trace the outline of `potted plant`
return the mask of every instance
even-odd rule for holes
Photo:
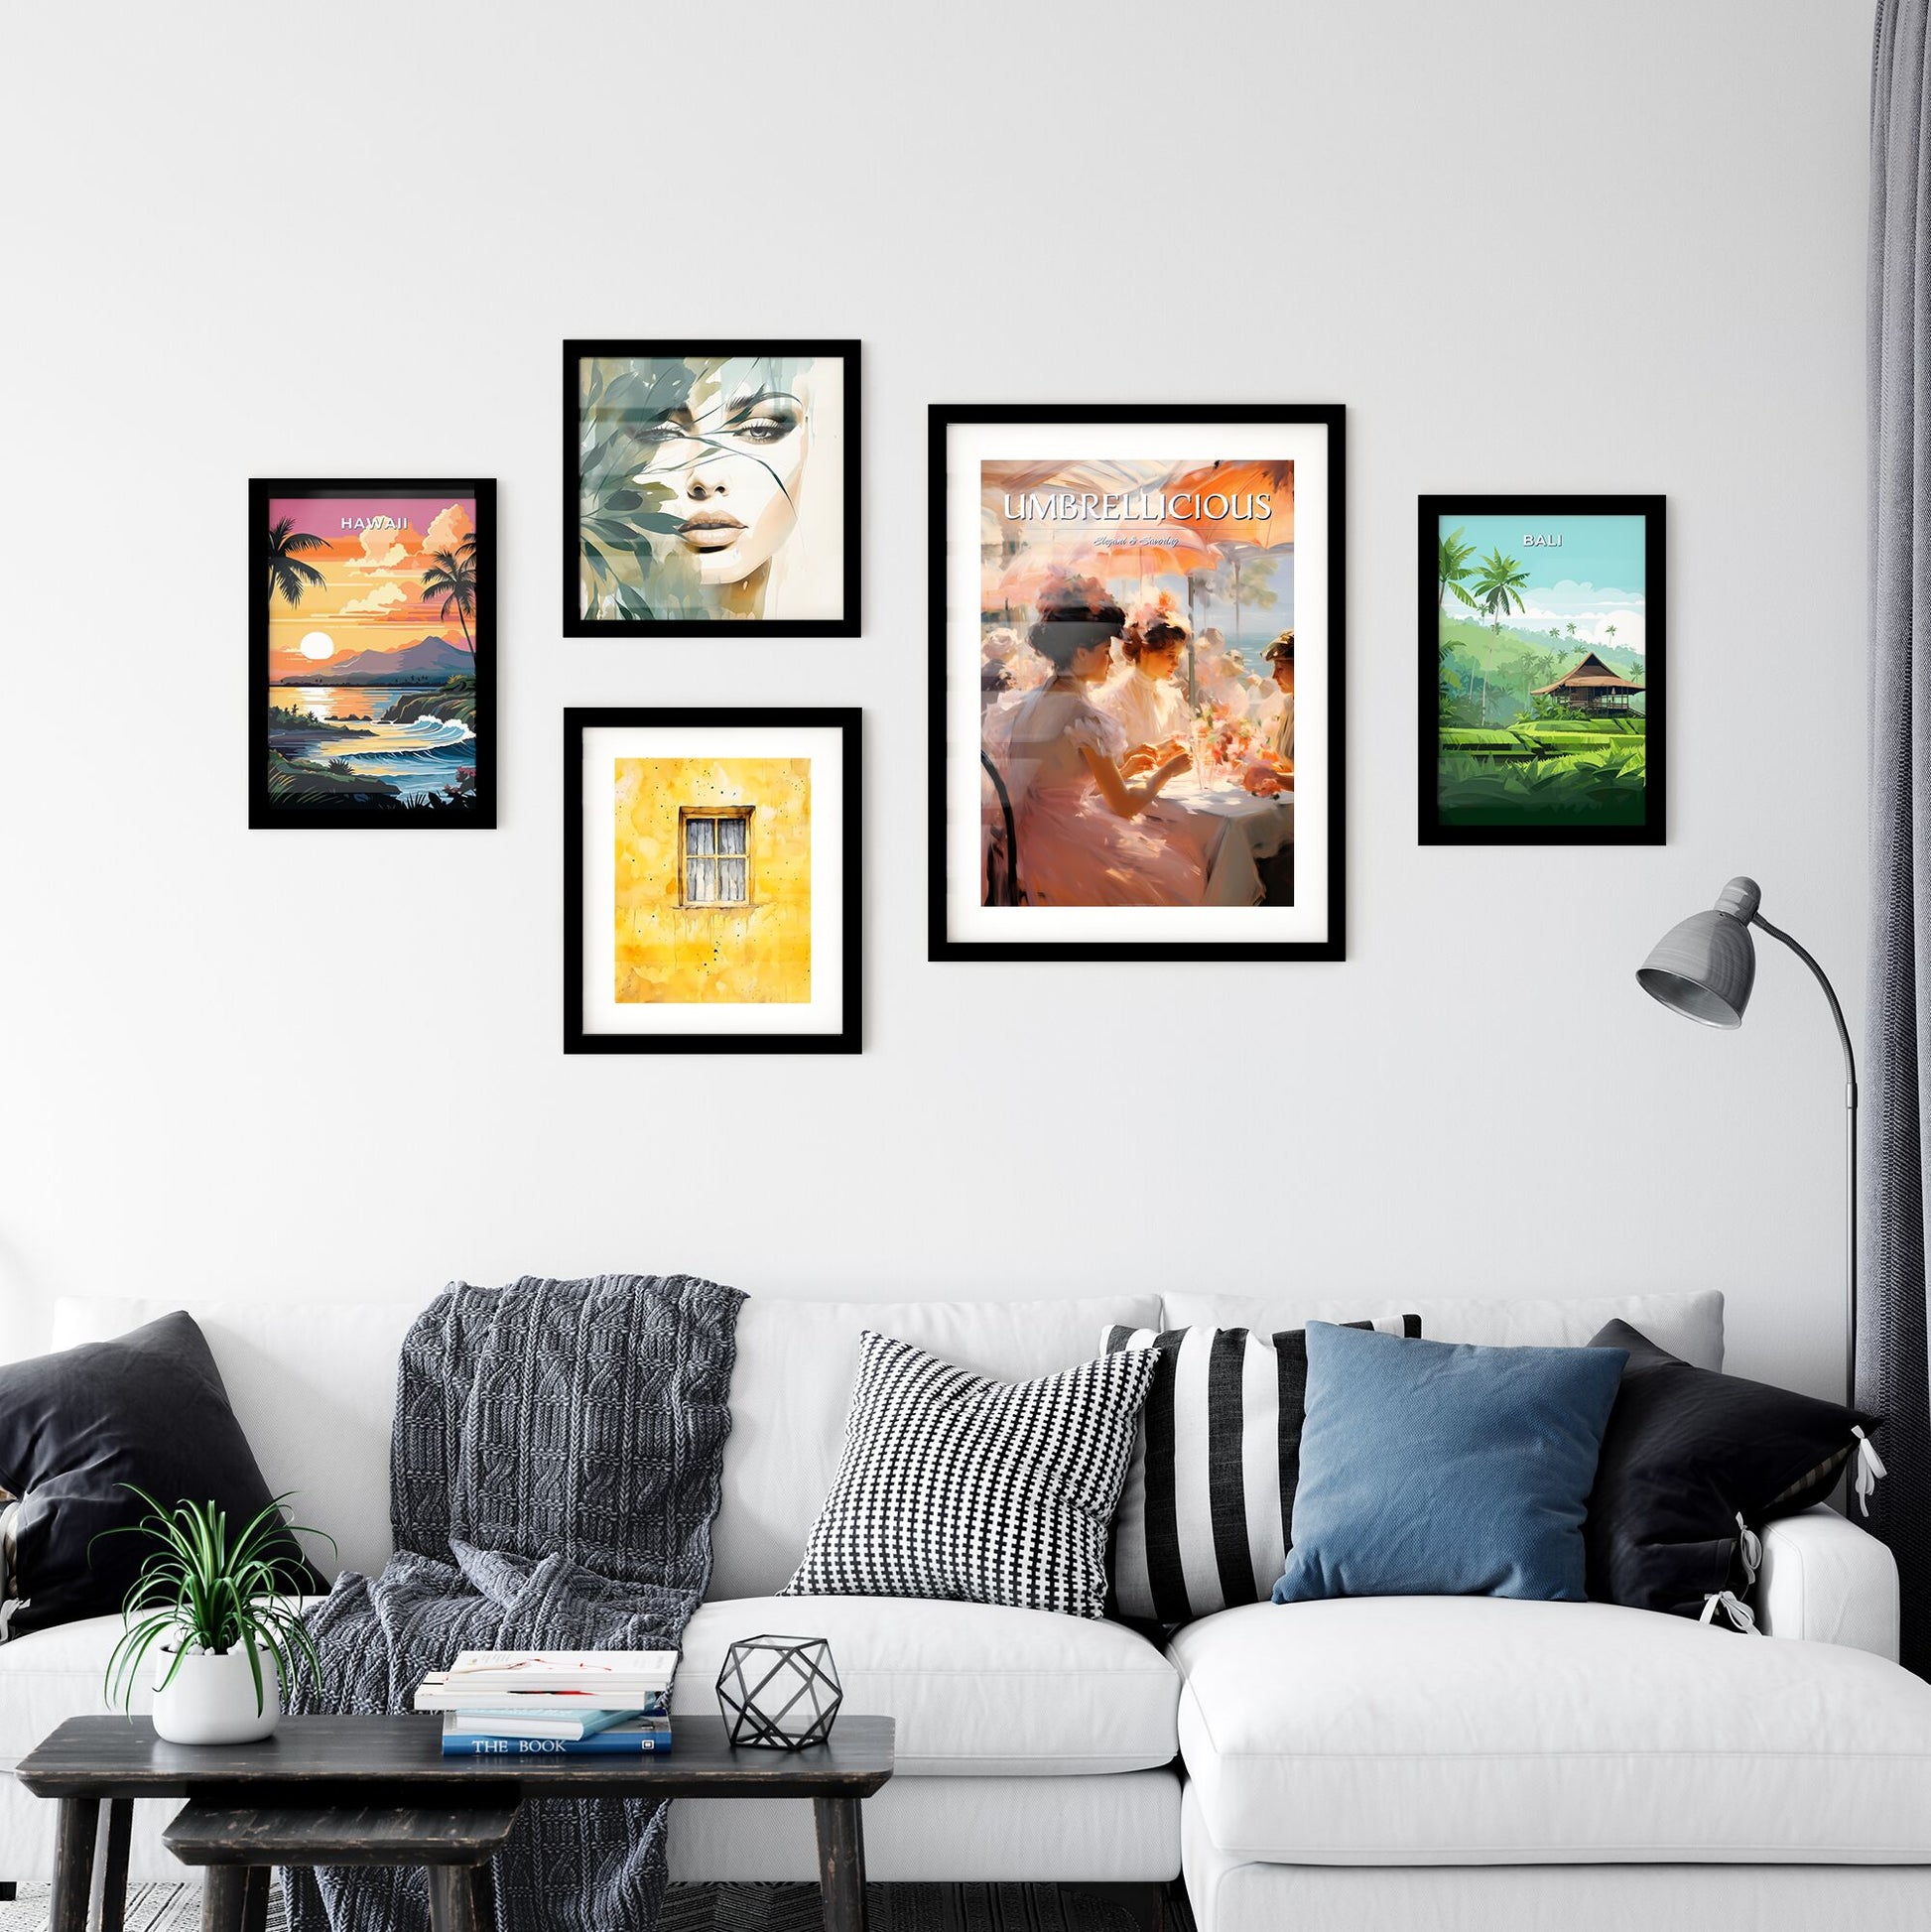
[[[321,1534],[286,1522],[279,1495],[229,1540],[226,1511],[183,1500],[170,1510],[145,1491],[130,1485],[152,1513],[126,1531],[154,1542],[124,1605],[124,1631],[108,1661],[105,1686],[108,1702],[128,1710],[144,1663],[153,1656],[154,1730],[166,1741],[190,1744],[241,1743],[270,1737],[281,1714],[281,1688],[305,1662],[321,1682],[321,1660],[293,1603],[307,1583],[282,1547],[289,1533]]]

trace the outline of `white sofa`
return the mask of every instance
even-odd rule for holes
[[[743,1307],[711,1589],[690,1628],[674,1709],[711,1711],[716,1665],[732,1636],[773,1629],[829,1636],[852,1709],[898,1719],[899,1775],[866,1808],[872,1877],[1159,1884],[1183,1874],[1200,1932],[1271,1932],[1284,1922],[1333,1928],[1681,1927],[1931,1926],[1931,1687],[1896,1666],[1896,1574],[1883,1548],[1837,1514],[1816,1509],[1770,1529],[1756,1607],[1770,1642],[1610,1607],[1406,1598],[1237,1609],[1186,1627],[1164,1654],[1126,1627],[1025,1611],[900,1600],[779,1599],[835,1470],[860,1328],[872,1325],[1003,1378],[1047,1372],[1091,1356],[1104,1327],[1234,1321],[1269,1328],[1416,1309],[1438,1339],[1578,1345],[1617,1314],[1692,1361],[1722,1364],[1720,1295],[1564,1302],[1145,1296],[1084,1301],[853,1304],[754,1298]],[[302,1517],[334,1533],[343,1567],[377,1570],[389,1553],[386,1459],[397,1348],[420,1305],[193,1304],[271,1485],[299,1492]],[[0,1770],[66,1716],[97,1709],[111,1617],[0,1644]],[[672,1868],[678,1878],[804,1879],[815,1873],[810,1808],[684,1800],[673,1813]],[[54,1810],[7,1779],[0,1786],[0,1878],[51,1875]],[[177,1303],[64,1302],[56,1313],[55,1347],[123,1332]],[[134,1875],[180,1876],[157,1840],[168,1807],[136,1819]]]

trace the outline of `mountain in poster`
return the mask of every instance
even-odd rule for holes
[[[437,636],[428,636],[413,644],[390,650],[370,648],[333,660],[326,669],[325,682],[335,684],[361,680],[421,679],[440,682],[452,675],[473,670],[471,653]],[[317,671],[306,679],[299,674],[281,676],[279,683],[321,682],[322,674]]]

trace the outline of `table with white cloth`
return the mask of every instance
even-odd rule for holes
[[[1291,790],[1271,797],[1256,796],[1230,780],[1211,780],[1205,784],[1191,771],[1170,782],[1160,793],[1160,803],[1192,813],[1209,815],[1224,823],[1224,833],[1214,855],[1204,903],[1219,906],[1240,906],[1256,904],[1263,894],[1256,862],[1272,857],[1294,841],[1294,798]]]

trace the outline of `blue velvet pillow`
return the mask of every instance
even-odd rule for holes
[[[1276,1604],[1347,1596],[1480,1595],[1548,1601],[1585,1601],[1586,1550],[1582,1530],[1600,1450],[1627,1354],[1623,1349],[1490,1348],[1416,1340],[1315,1323],[1307,1327],[1306,1414],[1287,1567],[1272,1596]]]

